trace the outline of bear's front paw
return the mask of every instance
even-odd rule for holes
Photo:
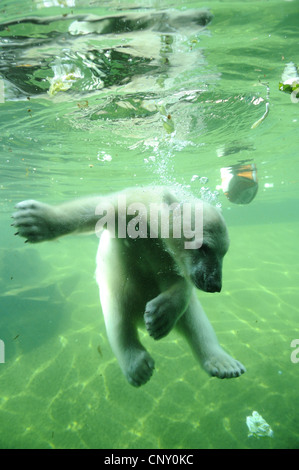
[[[11,225],[17,229],[15,235],[19,235],[25,238],[29,243],[35,243],[55,238],[56,234],[55,227],[55,223],[53,223],[53,217],[51,213],[51,206],[34,200],[27,200],[19,203],[15,206],[17,210],[11,217],[15,220]]]
[[[151,336],[156,340],[160,339],[165,336],[170,332],[174,325],[176,321],[176,317],[174,313],[174,309],[168,296],[164,294],[160,294],[160,295],[146,304],[144,319],[146,328],[150,336]]]

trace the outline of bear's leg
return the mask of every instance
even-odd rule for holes
[[[144,384],[151,378],[154,368],[154,362],[151,356],[145,349],[139,340],[136,326],[134,321],[129,318],[128,312],[123,312],[123,308],[121,304],[122,300],[122,295],[116,296],[109,288],[102,283],[100,289],[101,302],[104,316],[107,334],[111,347],[117,359],[122,371],[130,384],[134,386],[138,387]]]
[[[238,377],[246,371],[245,367],[238,361],[233,358],[223,350],[218,341],[215,333],[200,303],[194,289],[189,306],[178,322],[176,326],[178,330],[188,341],[195,356],[201,365],[211,376],[215,376],[221,378],[229,378]]]
[[[99,285],[101,302],[108,338],[112,349],[125,376],[130,384],[137,387],[143,385],[149,380],[153,373],[154,367],[154,362],[151,356],[145,349],[141,343],[138,336],[137,325],[142,319],[142,312],[144,308],[144,303],[142,297],[138,290],[138,285],[133,282],[122,257],[119,252],[119,248],[117,240],[111,240],[108,234],[104,233],[102,236],[97,257],[97,263],[96,278]]]

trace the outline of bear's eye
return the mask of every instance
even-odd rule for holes
[[[205,244],[203,244],[199,249],[200,253],[205,256],[208,255],[209,251],[210,251],[209,247]]]

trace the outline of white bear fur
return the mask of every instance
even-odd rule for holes
[[[203,203],[203,243],[200,249],[185,249],[183,238],[129,238],[119,238],[107,230],[103,230],[100,240],[97,256],[96,279],[99,285],[101,302],[108,338],[121,369],[129,383],[137,387],[146,383],[154,372],[154,360],[141,344],[138,334],[138,327],[143,325],[154,339],[158,340],[168,334],[174,328],[185,337],[199,363],[210,375],[225,378],[237,377],[245,372],[245,367],[225,352],[219,344],[215,333],[198,299],[196,288],[209,292],[220,292],[222,279],[222,261],[229,245],[229,240],[226,225],[220,211],[211,205]],[[122,192],[104,196],[89,197],[54,206],[31,200],[18,203],[13,218],[19,235],[25,237],[28,242],[34,243],[52,239],[74,232],[93,232],[99,218],[95,213],[99,204],[112,204],[117,218],[117,202],[120,195],[126,198],[127,209],[131,203],[143,203],[147,209],[152,202],[171,204],[176,201],[180,203],[191,201],[192,208],[198,200],[174,188],[158,187],[130,188]]]

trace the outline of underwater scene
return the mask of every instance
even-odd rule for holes
[[[8,0],[0,4],[0,215],[1,231],[0,268],[0,449],[299,449],[299,256],[298,252],[299,158],[299,5],[297,0],[242,1],[152,0]],[[135,388],[125,378],[108,341],[95,275],[98,238],[95,234],[73,234],[44,243],[24,243],[12,219],[16,204],[27,199],[58,204],[88,195],[107,195],[128,188],[145,188],[149,185],[171,187],[201,199],[221,210],[229,231],[230,247],[224,258],[221,293],[195,291],[224,350],[246,366],[246,373],[234,378],[210,377],[197,362],[184,338],[175,330],[155,341],[142,326],[138,332],[142,343],[156,363],[151,380]]]

